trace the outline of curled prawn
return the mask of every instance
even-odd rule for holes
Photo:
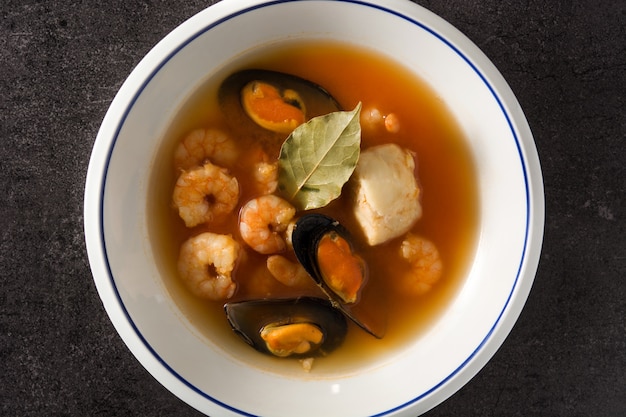
[[[267,258],[266,264],[267,268],[275,279],[285,285],[291,287],[304,287],[312,283],[312,279],[301,264],[297,262],[293,262],[281,255],[272,255]]]
[[[291,220],[295,214],[295,208],[287,201],[279,197],[270,194],[255,198],[247,202],[242,208],[240,212],[239,227],[241,236],[245,243],[249,245],[254,250],[262,254],[271,254],[281,252],[286,249],[286,243],[282,235],[286,230]]]
[[[220,300],[232,297],[237,287],[231,275],[239,256],[240,246],[230,235],[223,235],[206,232],[190,238],[181,245],[178,262],[178,270],[181,279],[193,294],[199,297],[214,300]]]
[[[229,167],[234,163],[238,156],[238,152],[234,140],[227,134],[221,130],[212,128],[208,129],[199,128],[192,131],[179,143],[174,153],[174,165],[176,169],[187,170],[194,167],[203,165],[207,160],[217,165]]]
[[[438,282],[442,275],[443,269],[443,265],[438,251],[434,243],[422,237],[409,233],[405,237],[400,246],[400,254],[402,258],[408,262],[409,266],[408,270],[400,276],[399,284],[406,295],[422,295],[429,291]]]
[[[207,162],[202,166],[182,172],[177,181],[173,193],[173,203],[187,227],[193,227],[200,224],[213,222],[220,217],[233,211],[239,201],[239,185],[237,179],[229,175],[226,169]]]

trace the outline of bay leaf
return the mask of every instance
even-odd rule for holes
[[[279,175],[278,180],[278,187],[283,196],[299,210],[307,210],[323,207],[339,196],[342,188],[354,171],[359,157],[361,136],[360,118],[361,102],[353,110],[349,112],[335,112],[314,118],[296,128],[289,136],[282,145],[278,162]]]

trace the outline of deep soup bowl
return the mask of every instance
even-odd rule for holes
[[[404,0],[272,0],[224,0],[193,16],[160,41],[133,70],[116,95],[102,123],[94,145],[86,180],[85,203],[85,234],[90,263],[99,296],[116,330],[137,359],[162,385],[191,406],[210,416],[415,416],[435,407],[467,383],[492,357],[514,325],[529,294],[538,263],[544,224],[544,195],[539,160],[528,123],[511,89],[489,59],[459,31],[426,9]],[[212,76],[241,55],[286,40],[332,40],[369,48],[399,63],[427,82],[450,110],[465,135],[476,170],[479,213],[476,249],[460,288],[427,331],[388,355],[383,355],[357,369],[321,375],[255,365],[256,351],[230,350],[198,331],[170,296],[157,265],[148,216],[150,178],[168,126],[188,98]]]

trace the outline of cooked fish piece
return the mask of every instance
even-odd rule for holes
[[[351,180],[354,193],[353,209],[357,220],[367,240],[370,245],[377,245],[407,233],[422,214],[422,208],[420,202],[420,190],[415,173],[415,161],[411,152],[395,144],[386,144],[364,150],[361,154],[355,171]]]

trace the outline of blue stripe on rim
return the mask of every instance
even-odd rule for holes
[[[253,10],[284,3],[290,3],[299,0],[277,0],[244,9],[225,17],[201,29],[163,59],[137,91],[123,115],[117,128],[111,145],[108,151],[101,188],[100,216],[100,236],[103,253],[111,284],[121,307],[129,323],[141,341],[159,363],[181,382],[197,394],[228,410],[244,416],[256,416],[235,408],[212,397],[195,386],[174,370],[154,349],[144,337],[130,316],[124,304],[114,280],[106,250],[106,245],[104,233],[104,192],[111,156],[120,132],[128,115],[138,98],[149,83],[167,62],[190,43],[203,34],[225,22]],[[530,199],[527,169],[517,134],[510,118],[502,102],[489,82],[470,59],[466,56],[444,37],[424,24],[400,13],[382,6],[356,0],[332,0],[347,3],[351,3],[373,8],[394,15],[419,27],[434,36],[450,48],[468,64],[480,78],[489,90],[499,106],[508,124],[515,141],[523,171],[526,199],[526,224],[524,244],[519,265],[513,285],[505,303],[495,322],[481,342],[469,356],[451,373],[430,389],[409,401],[396,407],[369,417],[381,417],[400,410],[424,398],[444,385],[459,373],[478,353],[487,342],[495,330],[508,306],[514,291],[517,286],[526,255],[529,232],[530,210]]]

